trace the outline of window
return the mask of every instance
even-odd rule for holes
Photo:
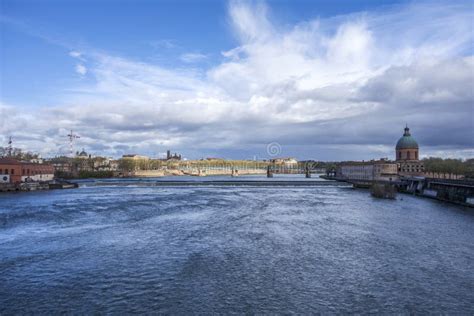
[[[14,175],[14,169],[11,169],[11,175]]]
[[[410,158],[410,153],[411,152],[407,151],[407,159],[410,160],[411,156]]]
[[[418,153],[419,152],[415,151],[415,159],[418,160]]]
[[[8,175],[9,173],[8,174],[8,169],[5,169],[5,174]]]
[[[397,153],[399,154],[399,159],[403,158],[402,157],[402,156],[401,152]]]

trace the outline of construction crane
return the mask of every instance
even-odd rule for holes
[[[67,136],[69,140],[70,150],[70,154],[72,159],[74,156],[74,150],[73,146],[74,140],[80,138],[80,136],[76,134],[73,133],[73,130],[71,130],[69,134]]]
[[[8,157],[11,157],[12,155],[13,149],[12,145],[13,143],[11,135],[9,138],[8,147]]]

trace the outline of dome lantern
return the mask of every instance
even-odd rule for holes
[[[410,132],[409,131],[408,125],[407,124],[404,130],[404,135],[402,136],[411,136]]]

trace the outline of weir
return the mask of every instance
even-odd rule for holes
[[[406,192],[427,197],[434,198],[440,200],[474,207],[474,181],[464,180],[451,180],[447,179],[425,178],[414,177],[403,179],[401,189]]]
[[[401,192],[432,198],[443,201],[474,207],[474,181],[470,180],[456,180],[420,177],[404,177],[397,181],[384,181],[362,180],[356,180],[336,179],[334,180],[344,181],[351,184],[356,188],[372,188],[375,183],[391,185],[397,188]]]
[[[104,182],[99,181],[94,183],[93,185],[101,186],[105,185],[110,186],[126,186],[130,185],[139,186],[146,186],[150,187],[155,186],[168,187],[193,186],[247,186],[270,187],[281,187],[306,186],[304,187],[313,186],[331,186],[350,187],[351,185],[344,182],[334,181],[314,181],[276,180],[269,181],[255,180],[221,180],[199,181],[177,180],[159,180],[157,181],[102,181]]]

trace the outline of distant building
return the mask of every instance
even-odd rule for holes
[[[415,176],[424,174],[424,167],[423,163],[419,159],[419,148],[418,144],[415,139],[411,135],[407,125],[404,130],[404,134],[398,141],[396,145],[396,161],[398,165],[398,171],[400,175],[410,176],[411,175]]]
[[[80,159],[74,159],[72,165],[72,167],[73,173],[78,172],[85,171],[89,172],[94,170],[94,166],[93,161],[90,155],[86,156],[78,157],[76,157]]]
[[[170,150],[169,151],[168,149],[167,154],[166,160],[180,160],[182,159],[181,154],[177,154],[177,153],[172,154]]]
[[[271,159],[270,162],[274,164],[281,165],[285,165],[283,166],[290,167],[295,166],[299,163],[298,162],[296,159],[292,158],[274,158],[276,159]]]
[[[86,152],[85,151],[83,148],[81,152],[76,152],[76,158],[83,159],[87,159],[91,158],[91,155]]]
[[[351,162],[343,163],[338,166],[336,170],[336,177],[343,180],[356,181],[394,181],[398,179],[398,167],[397,163],[383,159],[375,161],[375,160],[364,162]]]
[[[103,157],[97,157],[93,158],[93,166],[95,171],[118,171],[119,166],[119,162],[115,160],[109,158]]]
[[[411,136],[408,126],[406,126],[403,135],[398,141],[396,145],[396,161],[393,162],[383,159],[377,161],[359,162],[353,162],[340,164],[336,170],[336,177],[348,180],[356,180],[379,181],[381,180],[392,181],[396,179],[400,176],[420,176],[424,174],[424,165],[419,159],[419,146],[415,139]]]
[[[67,174],[72,173],[73,169],[73,166],[72,159],[68,157],[59,157],[53,158],[49,160],[49,163],[52,164],[54,168],[57,173]]]
[[[145,156],[134,154],[127,154],[122,156],[122,159],[126,159],[141,160],[148,160],[151,159],[147,156]]]
[[[29,162],[33,163],[37,163],[40,164],[44,163],[44,160],[40,157],[35,158],[29,159]]]
[[[119,169],[119,161],[115,160],[110,160],[109,163],[109,171],[118,171]]]
[[[87,155],[87,157],[92,157],[87,159],[76,157],[77,158],[61,157],[57,157],[49,159],[48,161],[54,168],[57,175],[62,176],[72,176],[76,175],[80,172],[108,171],[118,171],[118,166],[119,162],[110,158],[97,156],[93,157]]]

